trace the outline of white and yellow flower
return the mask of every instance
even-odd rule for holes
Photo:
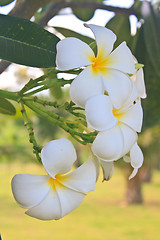
[[[42,150],[41,155],[42,162],[48,174],[49,175],[41,175],[19,174],[14,176],[12,180],[12,188],[13,194],[18,204],[22,207],[27,209],[26,214],[33,217],[38,219],[45,220],[59,219],[66,215],[79,206],[85,196],[87,192],[93,191],[95,186],[96,180],[96,169],[94,163],[89,159],[77,169],[67,174],[66,173],[71,170],[72,166],[76,159],[76,153],[74,148],[72,144],[69,140],[63,138],[61,139],[52,141],[46,144]]]
[[[84,25],[91,29],[95,37],[98,49],[96,57],[90,46],[78,39],[72,37],[61,40],[57,45],[57,51],[56,62],[58,69],[65,71],[76,68],[85,67],[83,71],[75,78],[70,87],[70,96],[73,102],[82,107],[84,107],[87,100],[92,96],[96,95],[103,94],[106,89],[115,108],[120,108],[125,100],[130,96],[132,89],[132,82],[127,74],[134,74],[135,70],[134,61],[132,54],[124,41],[112,52],[114,42],[116,41],[116,35],[110,30],[104,27],[88,24],[90,25]]]
[[[138,138],[137,133],[141,131],[143,115],[143,113],[140,100],[133,104],[133,99],[129,98],[127,102],[119,109],[115,109],[112,104],[109,97],[105,95],[98,95],[90,98],[87,102],[85,108],[86,118],[89,126],[96,130],[100,131],[94,141],[92,145],[92,150],[95,155],[100,159],[104,161],[112,161],[117,160],[129,152],[131,148]]]

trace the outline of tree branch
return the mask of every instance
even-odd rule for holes
[[[129,16],[127,15],[136,15],[136,13],[135,9],[131,7],[132,8],[125,8],[115,7],[103,4],[104,3],[99,3],[90,1],[78,2],[74,1],[72,2],[64,2],[66,3],[62,6],[65,7],[63,8],[68,7],[82,9],[90,9],[94,10],[99,9],[106,10],[121,14]]]

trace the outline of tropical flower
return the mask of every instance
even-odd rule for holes
[[[133,104],[133,94],[131,99],[130,97],[123,105],[120,109],[114,108],[111,102],[109,97],[105,95],[98,95],[90,98],[87,102],[85,108],[86,118],[89,126],[96,130],[100,131],[96,137],[92,145],[92,151],[97,157],[103,161],[112,161],[117,160],[129,152],[134,143],[136,142],[138,137],[136,132],[141,132],[143,113],[140,100],[139,100]]]
[[[58,69],[64,71],[76,68],[85,67],[82,71],[73,81],[70,87],[70,94],[71,100],[81,107],[84,107],[87,100],[92,96],[97,95],[104,94],[105,88],[108,93],[115,108],[120,108],[123,102],[130,96],[132,89],[132,85],[131,80],[127,74],[134,74],[135,71],[133,55],[127,46],[125,42],[123,42],[113,51],[113,46],[116,39],[116,35],[110,30],[104,27],[94,25],[90,24],[89,25],[85,24],[85,26],[90,28],[94,34],[98,49],[96,57],[90,46],[78,39],[72,37],[61,40],[57,45],[57,51],[56,62]]]
[[[123,158],[125,162],[128,162],[132,164],[130,165],[134,168],[133,171],[129,177],[129,179],[132,179],[137,173],[139,168],[142,166],[143,162],[144,159],[143,154],[140,148],[137,143],[137,141],[132,147],[130,151],[130,156],[124,156]]]
[[[41,154],[42,162],[48,174],[49,175],[41,175],[19,174],[14,176],[12,180],[12,188],[13,194],[18,204],[22,207],[28,209],[26,212],[27,215],[43,220],[50,220],[54,219],[56,220],[61,218],[79,206],[86,194],[84,193],[88,192],[93,191],[95,186],[96,180],[96,169],[94,163],[89,159],[77,169],[67,174],[66,173],[71,170],[72,166],[76,159],[76,153],[74,148],[72,144],[69,140],[62,138],[63,139],[54,140],[46,144],[42,150]]]

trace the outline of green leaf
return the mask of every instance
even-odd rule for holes
[[[147,97],[146,99],[142,100],[142,104],[144,112],[143,130],[153,126],[156,125],[160,124],[160,106],[159,108],[160,96],[159,92],[160,86],[160,78],[156,73],[153,66],[147,50],[146,48],[145,39],[144,28],[144,24],[139,30],[135,37],[134,38],[134,46],[132,49],[133,54],[134,54],[138,61],[139,62],[144,64],[144,75],[146,87]]]
[[[0,113],[10,115],[15,115],[16,114],[16,110],[14,106],[7,100],[4,98],[0,97]]]
[[[44,68],[51,67],[55,66],[56,50],[56,45],[59,40],[59,38],[44,29],[37,24],[25,19],[2,15],[0,13],[0,58],[12,62],[28,66]]]
[[[147,51],[150,59],[154,68],[155,72],[160,76],[160,16],[157,11],[157,10],[153,8],[150,2],[146,1],[145,0],[142,4],[142,9],[141,7],[142,14],[144,21],[143,28],[144,26],[144,39],[146,46]]]
[[[106,25],[105,27],[109,28],[111,30],[116,34],[118,38],[117,37],[117,41],[116,41],[114,46],[116,47],[121,43],[124,41],[128,42],[130,38],[131,35],[129,34],[131,33],[130,29],[130,25],[129,18],[128,16],[124,16],[122,15],[116,14]]]
[[[78,18],[83,21],[87,21],[91,19],[93,17],[95,10],[93,10],[88,7],[88,9],[82,8],[73,8],[72,6],[72,10],[73,12],[76,16]],[[85,5],[86,1],[82,0],[75,0],[75,1],[73,0],[73,2],[77,2],[75,3],[79,2]],[[91,5],[93,1],[93,5],[95,1],[97,3],[101,3],[104,1],[102,0],[92,0],[91,3]]]
[[[73,8],[72,7],[73,14],[75,14],[77,18],[78,18],[83,21],[87,21],[91,19],[92,18],[94,14],[94,10],[83,9]],[[75,2],[80,2],[84,3],[84,0],[78,0]]]
[[[66,28],[58,27],[54,27],[56,30],[66,37],[74,37],[79,39],[87,43],[88,44],[90,44],[93,40],[92,38],[88,37],[76,32]]]
[[[0,0],[0,6],[4,6],[9,4],[15,0]]]

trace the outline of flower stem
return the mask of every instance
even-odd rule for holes
[[[33,144],[33,152],[36,156],[38,161],[41,163],[41,159],[39,155],[39,154],[41,151],[42,147],[37,144],[34,134],[33,129],[31,125],[31,123],[27,115],[24,105],[22,101],[20,101],[20,105],[21,111],[24,121],[24,127],[25,125],[28,131],[29,137],[29,142]]]
[[[18,102],[19,97],[17,93],[15,92],[11,92],[3,90],[0,90],[0,96],[5,98],[13,100]]]
[[[54,124],[55,124],[67,132],[77,141],[84,145],[86,145],[88,143],[92,143],[95,137],[95,134],[93,137],[93,135],[89,133],[90,134],[86,134],[78,132],[77,132],[73,129],[69,127],[66,123],[63,118],[57,115],[55,117],[55,114],[51,114],[50,111],[48,111],[45,109],[41,107],[37,106],[33,103],[29,101],[25,100],[23,100],[24,104],[27,106],[35,112],[49,121]]]

